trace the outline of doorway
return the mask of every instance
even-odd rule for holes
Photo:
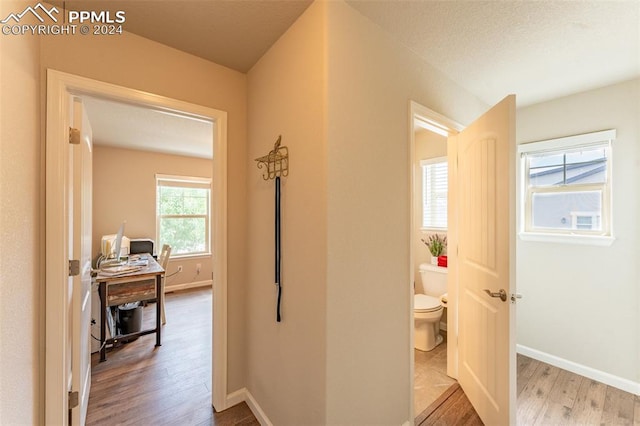
[[[412,318],[411,340],[412,344],[412,405],[414,418],[423,411],[454,383],[457,376],[457,311],[455,274],[448,274],[441,260],[441,266],[431,264],[431,252],[428,246],[429,238],[445,239],[447,234],[446,220],[448,215],[446,199],[447,188],[434,183],[431,179],[443,173],[445,181],[448,162],[447,149],[447,137],[458,133],[463,128],[459,124],[415,102],[410,102],[411,123],[410,130],[411,210],[410,276],[415,294],[426,293],[420,270],[428,268],[432,271],[426,273],[445,274],[448,292],[439,327],[443,342],[427,352],[416,348],[416,339],[414,335],[414,319]],[[424,205],[430,203],[433,208],[427,209]],[[435,198],[441,197],[444,190],[445,200]],[[412,308],[416,307],[412,299]]]
[[[70,100],[74,97],[90,96],[210,121],[215,124],[211,139],[214,151],[212,198],[212,250],[216,255],[213,262],[213,289],[216,296],[213,301],[212,403],[218,411],[227,408],[226,372],[227,322],[226,306],[227,284],[226,260],[227,246],[227,197],[226,188],[227,112],[221,111],[132,89],[48,69],[47,78],[46,172],[46,318],[45,403],[45,424],[68,424],[68,389],[65,368],[71,356],[65,349],[65,342],[73,338],[67,331],[71,319],[65,310],[56,308],[63,305],[68,296],[67,285],[69,240],[68,236],[69,194],[64,190],[67,186],[69,161],[69,132],[71,120]]]

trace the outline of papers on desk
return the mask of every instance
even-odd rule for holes
[[[129,257],[128,265],[133,266],[148,266],[148,259],[146,255],[140,256],[142,255],[133,255]]]
[[[115,277],[128,274],[134,272],[138,271],[144,268],[147,264],[143,265],[127,264],[125,265],[119,266],[105,267],[100,270],[99,275],[109,277]]]

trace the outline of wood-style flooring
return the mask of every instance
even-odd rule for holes
[[[415,418],[415,426],[445,426],[449,425],[464,426],[484,426],[482,421],[466,396],[457,382],[453,384],[426,409]]]
[[[259,425],[247,405],[243,403],[220,413],[214,413],[211,404],[211,288],[170,293],[166,297],[167,324],[163,328],[163,346],[155,348],[155,335],[148,335],[108,351],[106,362],[100,363],[98,353],[92,356],[92,384],[86,425]],[[517,403],[517,425],[621,425],[640,426],[640,397],[631,394],[518,354]],[[416,385],[420,386],[433,385],[432,389],[416,388],[415,394],[435,401],[416,424],[458,425],[463,424],[474,425],[479,424],[468,409],[466,398],[459,387],[449,387],[450,378],[441,376],[446,369],[446,345],[428,353],[416,352]],[[155,305],[151,304],[143,311],[145,326],[151,326],[155,320]],[[426,406],[416,404],[416,411],[420,413]]]
[[[517,359],[517,421],[518,425],[627,425],[636,426],[640,425],[640,397],[539,361],[518,354]]]
[[[211,362],[212,336],[211,325],[212,293],[210,287],[167,294],[165,302],[167,323],[163,328],[162,347],[155,348],[155,335],[147,335],[108,351],[106,362],[99,363],[99,354],[92,354],[92,383],[86,425],[260,425],[245,402],[220,413],[214,413],[211,404]],[[153,327],[155,320],[155,304],[151,304],[143,310],[143,327]]]
[[[528,357],[517,354],[517,424],[522,426],[539,425],[577,425],[581,426],[600,425],[619,425],[640,426],[640,397]],[[482,425],[461,388],[456,384],[449,388],[428,407],[417,415],[415,421],[415,425]],[[414,394],[419,394],[417,388]]]

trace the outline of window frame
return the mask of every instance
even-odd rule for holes
[[[160,229],[162,219],[189,218],[205,218],[205,251],[185,253],[176,253],[172,251],[171,255],[171,259],[204,257],[211,255],[211,236],[212,205],[211,207],[212,197],[212,178],[175,175],[155,174],[156,184],[156,240],[159,245],[164,243],[160,238]],[[161,215],[159,209],[159,188],[162,186],[168,186],[182,188],[194,188],[207,189],[207,214]],[[166,182],[171,184],[162,185],[161,182]]]
[[[560,138],[527,143],[518,145],[519,169],[518,177],[520,193],[519,202],[520,216],[519,235],[521,239],[534,241],[557,242],[596,245],[610,245],[614,242],[612,220],[612,171],[613,167],[612,154],[612,142],[616,137],[616,129],[600,131]],[[531,156],[540,154],[553,153],[567,153],[581,149],[603,147],[606,152],[606,166],[605,179],[604,183],[568,184],[532,187],[529,183],[529,163]],[[540,228],[533,228],[533,222],[532,202],[534,194],[554,194],[601,191],[601,199],[600,230]],[[570,212],[572,223],[577,221],[577,216],[587,216],[598,217],[591,212],[577,212]]]
[[[426,231],[447,232],[448,228],[448,207],[445,209],[444,218],[446,226],[442,227],[434,226],[428,226],[425,224],[427,197],[426,167],[438,164],[443,164],[447,169],[447,176],[446,187],[444,192],[447,203],[448,203],[448,157],[443,156],[441,157],[429,158],[420,160],[420,173],[422,181],[422,190],[421,205],[422,211],[421,230]]]

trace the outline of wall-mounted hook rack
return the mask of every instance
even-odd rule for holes
[[[283,176],[287,176],[289,172],[288,148],[285,146],[281,146],[281,134],[274,145],[274,149],[272,150],[266,155],[255,159],[258,168],[261,169],[265,168],[263,175],[263,180],[268,180]]]
[[[262,178],[265,180],[275,179],[275,271],[275,284],[277,288],[276,322],[282,322],[281,311],[282,285],[281,276],[281,185],[280,178],[288,175],[288,148],[285,146],[281,146],[281,135],[279,135],[273,149],[266,155],[255,160],[259,169],[265,168]]]

